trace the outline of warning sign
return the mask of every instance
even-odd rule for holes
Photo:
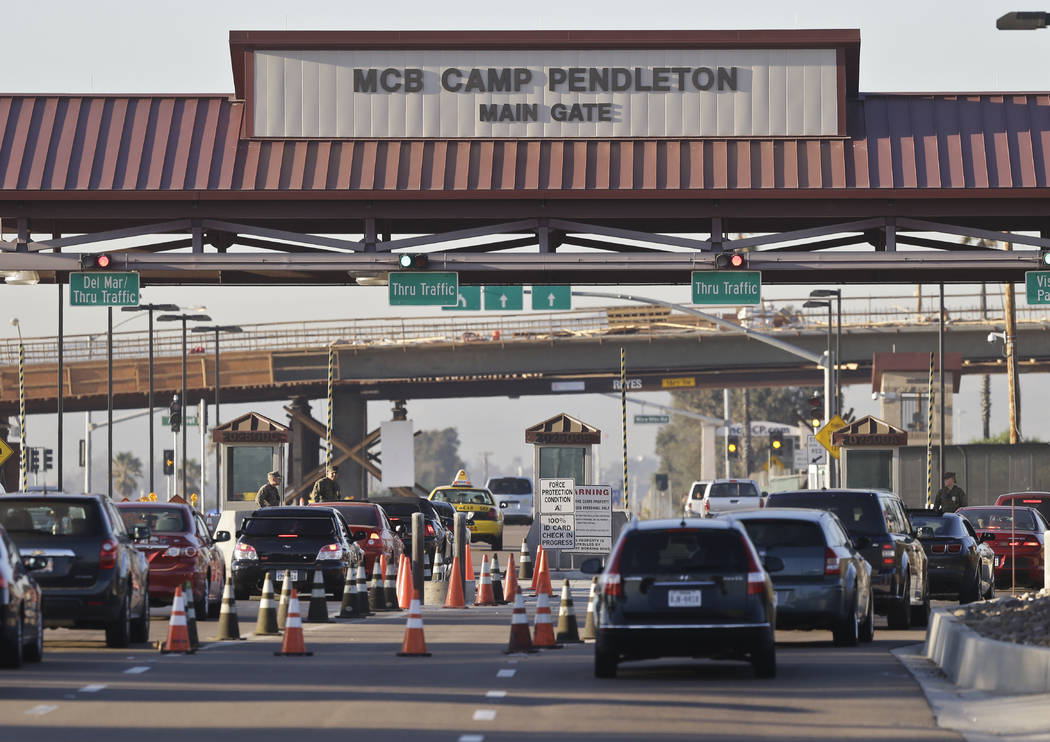
[[[574,510],[575,514],[575,544],[572,550],[577,552],[596,553],[607,553],[611,550],[612,506],[612,488],[607,485],[581,485],[575,488]]]

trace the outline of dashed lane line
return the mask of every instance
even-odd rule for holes
[[[491,690],[486,693],[486,698],[503,698],[507,696],[507,691],[503,690]]]
[[[29,708],[24,714],[38,716],[42,716],[58,709],[58,705],[52,705],[40,704]]]
[[[122,671],[126,674],[141,674],[150,670],[151,668],[148,666],[135,666]]]
[[[495,709],[476,709],[473,715],[473,721],[491,721],[495,719],[497,713]]]
[[[516,669],[500,669],[497,673],[497,677],[502,678],[509,678],[514,677],[516,673]]]
[[[78,689],[78,692],[83,693],[96,693],[106,688],[108,686],[105,684],[89,684]]]
[[[466,735],[462,735],[458,738],[458,742],[484,742],[484,736],[475,734],[468,734]]]

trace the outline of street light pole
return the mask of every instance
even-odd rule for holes
[[[841,352],[842,320],[842,291],[838,289],[818,289],[810,292],[810,297],[819,298],[836,297],[836,313],[835,362],[833,368],[833,380],[834,398],[831,410],[832,414],[841,414],[842,405],[841,400],[842,389],[841,376],[842,357]]]
[[[18,354],[19,413],[19,454],[20,476],[19,485],[20,491],[25,492],[27,487],[28,459],[26,449],[26,406],[24,376],[24,347],[19,318],[11,318],[11,324],[16,327],[19,339]]]
[[[832,309],[832,302],[828,300],[810,300],[803,304],[803,308],[827,308],[828,312],[827,338],[826,345],[827,349],[825,358],[823,362],[824,368],[824,414],[825,422],[828,422],[835,413],[832,398],[834,394],[833,379],[833,370],[835,362],[832,344],[832,328],[833,324]],[[836,469],[833,456],[828,456],[828,464],[829,486],[836,487]]]
[[[220,371],[220,343],[219,336],[221,332],[239,333],[244,331],[240,326],[232,325],[213,325],[211,326],[198,326],[193,328],[193,332],[214,332],[215,352],[215,389],[214,393],[215,415],[214,425],[218,426],[221,422],[220,411],[220,390],[221,386]],[[215,457],[216,508],[218,509],[221,486],[221,452],[216,446]],[[203,490],[200,494],[202,509],[204,502],[204,493]],[[204,466],[202,459],[201,468],[203,473]]]
[[[182,496],[186,498],[187,476],[187,468],[186,459],[187,453],[186,420],[187,356],[187,321],[212,321],[209,316],[201,314],[188,314],[184,313],[175,315],[161,315],[156,321],[181,321],[182,331],[182,370],[180,404],[181,432],[182,449],[181,464]]]

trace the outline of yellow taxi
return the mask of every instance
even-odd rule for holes
[[[447,502],[457,510],[465,513],[467,527],[471,534],[471,541],[483,541],[489,543],[493,550],[503,550],[504,516],[488,489],[473,486],[464,470],[459,470],[451,485],[438,487],[431,491],[429,497],[431,501]]]

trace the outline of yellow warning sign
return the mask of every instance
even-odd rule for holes
[[[696,386],[696,382],[695,377],[678,377],[676,378],[665,378],[661,380],[661,384],[662,388],[690,388]]]
[[[7,461],[14,453],[14,451],[4,440],[0,439],[0,465]]]
[[[834,415],[819,431],[815,433],[814,438],[836,459],[840,459],[840,447],[831,444],[831,440],[833,433],[842,428],[846,427],[847,423],[838,415]]]

